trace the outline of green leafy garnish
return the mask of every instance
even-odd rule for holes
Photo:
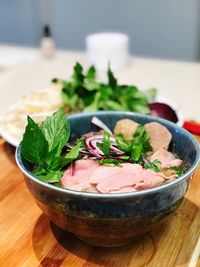
[[[107,159],[102,159],[99,161],[101,165],[107,166],[110,167],[118,166],[121,167],[122,165],[121,166],[121,161],[116,159],[106,158]]]
[[[138,162],[144,154],[145,154],[150,151],[152,151],[152,148],[149,141],[149,136],[143,125],[139,125],[133,137],[132,147],[131,156],[131,157],[134,162]]]
[[[103,83],[98,82],[97,77],[95,66],[91,66],[88,70],[85,71],[80,63],[76,63],[74,67],[72,76],[70,80],[63,80],[55,78],[51,81],[54,83],[58,83],[62,86],[62,91],[61,95],[64,105],[66,112],[71,113],[81,111],[88,112],[100,110],[126,110],[143,113],[150,113],[148,102],[153,99],[155,99],[156,93],[156,89],[151,89],[144,92],[140,90],[135,86],[131,85],[120,85],[109,67],[107,73],[107,82]]]
[[[132,149],[132,143],[131,141],[127,141],[122,134],[120,134],[116,136],[116,142],[118,146],[119,149],[127,153],[130,153]]]
[[[111,88],[115,89],[117,85],[117,80],[114,76],[113,72],[111,70],[109,66],[107,73],[108,79],[108,84]]]
[[[140,162],[143,155],[150,151],[152,151],[152,148],[149,142],[149,136],[145,129],[143,125],[139,125],[131,141],[126,140],[122,134],[117,135],[116,138],[116,142],[118,146],[119,149],[130,155],[130,159],[134,162]]]
[[[170,167],[170,169],[175,171],[177,173],[178,177],[183,175],[185,171],[185,170],[184,166],[181,166],[177,167]]]
[[[146,169],[150,169],[156,172],[160,172],[161,162],[159,160],[155,160],[151,162],[145,162],[144,165],[145,170]]]
[[[28,124],[26,127],[21,147],[22,156],[27,160],[32,163],[39,165],[39,164],[43,164],[46,157],[47,157],[48,151],[48,143],[40,127],[28,116]]]
[[[111,143],[110,138],[110,134],[108,132],[104,131],[103,136],[103,143],[97,143],[97,147],[107,156],[109,156],[110,152]]]
[[[37,177],[43,181],[50,183],[54,183],[59,182],[63,174],[62,168],[74,160],[79,157],[79,152],[82,146],[82,141],[77,140],[76,143],[66,155],[62,155],[62,151],[64,147],[67,143],[70,135],[70,127],[66,119],[65,113],[63,109],[60,109],[51,116],[46,119],[40,126],[35,123],[29,116],[28,119],[28,124],[25,131],[21,145],[21,149],[23,158],[30,162],[34,164],[33,172]]]
[[[62,149],[68,140],[70,135],[70,127],[68,123],[66,123],[66,118],[65,113],[63,109],[60,109],[58,112],[54,113],[51,117],[47,117],[40,127],[48,143],[48,147],[49,151],[53,151],[55,147],[58,155],[60,155]]]
[[[70,163],[76,159],[78,158],[80,150],[82,149],[82,139],[78,139],[76,142],[75,146],[72,147],[69,153],[67,153],[64,157],[64,158],[66,161],[65,165]]]

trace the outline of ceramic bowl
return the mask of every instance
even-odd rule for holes
[[[118,246],[126,244],[138,236],[158,227],[172,212],[176,210],[181,203],[190,183],[192,175],[199,164],[200,153],[199,145],[195,138],[189,133],[175,124],[165,120],[150,116],[137,114],[129,112],[103,111],[92,113],[84,113],[73,115],[68,118],[72,131],[72,139],[76,138],[89,131],[96,131],[99,129],[90,123],[92,117],[96,116],[112,129],[118,119],[127,118],[137,121],[142,124],[154,121],[158,122],[166,126],[173,136],[172,143],[178,156],[183,160],[187,170],[184,175],[169,183],[150,189],[137,192],[127,193],[105,194],[99,194],[74,191],[61,188],[50,185],[39,180],[31,174],[29,164],[21,157],[21,145],[16,149],[16,160],[19,167],[24,175],[26,183],[37,204],[53,223],[65,230],[73,233],[87,243],[99,246]]]

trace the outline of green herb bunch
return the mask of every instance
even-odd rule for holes
[[[73,74],[71,80],[62,80],[55,78],[51,81],[54,83],[57,83],[61,85],[62,89],[62,94],[61,94],[63,102],[64,103],[66,112],[70,113],[79,112],[77,111],[91,112],[99,110],[117,110],[119,111],[124,110],[143,113],[146,114],[151,113],[148,105],[148,101],[151,100],[151,101],[155,100],[156,94],[156,89],[153,88],[143,92],[133,85],[119,85],[113,73],[110,68],[108,68],[107,75],[107,83],[101,83],[97,81],[97,75],[95,67],[91,66],[85,73],[81,64],[76,63],[73,69]]]
[[[65,110],[61,109],[56,112],[50,117],[49,117],[40,125],[36,124],[28,115],[28,123],[26,127],[25,131],[21,145],[21,151],[23,158],[30,162],[34,164],[33,174],[42,180],[49,183],[54,183],[59,182],[63,174],[63,167],[70,163],[74,160],[78,158],[79,154],[82,144],[82,142],[78,140],[68,153],[62,156],[62,151],[64,147],[67,143],[69,139],[70,135],[70,127],[66,119]]]

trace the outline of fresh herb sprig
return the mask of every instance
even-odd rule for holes
[[[150,169],[156,172],[160,172],[161,170],[161,162],[159,160],[155,160],[151,162],[145,162],[144,165],[145,170],[146,169]]]
[[[69,139],[70,133],[70,126],[67,121],[65,111],[62,109],[60,109],[51,116],[46,119],[41,125],[37,125],[29,116],[28,121],[21,145],[21,151],[23,158],[30,162],[30,163],[34,164],[33,174],[43,181],[50,183],[54,183],[59,182],[63,174],[63,167],[70,163],[74,160],[78,158],[80,150],[82,146],[82,140],[76,142],[76,143],[67,154],[62,155],[62,151],[64,147],[67,143]]]
[[[60,84],[62,88],[62,94],[61,94],[64,105],[67,112],[71,113],[79,111],[90,112],[101,110],[125,110],[143,113],[151,113],[147,102],[155,100],[156,96],[156,89],[152,88],[144,92],[138,89],[138,87],[131,85],[119,85],[117,80],[110,68],[108,68],[107,75],[107,83],[102,83],[98,82],[96,70],[94,66],[91,66],[85,73],[82,66],[80,63],[76,63],[73,69],[72,79],[68,80],[62,80],[55,78],[51,81]]]
[[[152,151],[152,148],[149,141],[149,136],[145,129],[144,125],[140,125],[133,136],[132,140],[126,140],[122,134],[120,134],[115,137],[116,143],[116,147],[123,152],[124,152],[124,155],[121,155],[117,157],[113,157],[112,153],[110,150],[111,145],[110,138],[110,134],[106,132],[104,132],[104,136],[103,141],[102,143],[97,143],[97,147],[104,153],[104,158],[100,160],[100,164],[108,166],[120,166],[121,163],[126,162],[130,162],[139,163],[144,165],[143,158],[146,154],[148,152]],[[148,165],[146,163],[145,168],[150,168],[155,170],[158,171],[159,164],[156,160],[155,162]]]
[[[103,143],[97,143],[97,147],[107,156],[111,155],[110,154],[111,141],[110,140],[110,134],[108,132],[104,131],[103,136]]]
[[[134,162],[138,163],[139,162],[142,160],[143,155],[150,151],[152,151],[152,148],[149,141],[149,136],[145,129],[146,128],[142,125],[139,125],[131,141],[125,139],[122,134],[121,134],[116,137],[116,141],[118,146],[120,150],[124,151],[126,154],[130,155],[130,159]]]
[[[176,172],[178,176],[178,177],[183,175],[185,171],[185,167],[182,165],[178,167],[173,166],[175,167],[170,167],[170,170],[172,170]]]

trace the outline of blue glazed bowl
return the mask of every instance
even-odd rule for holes
[[[172,143],[178,156],[183,160],[187,170],[185,174],[172,182],[150,189],[138,192],[111,194],[99,194],[74,191],[56,187],[43,182],[39,180],[31,174],[29,164],[21,157],[21,147],[19,146],[16,151],[16,160],[19,167],[24,174],[25,181],[37,204],[50,219],[54,223],[58,226],[77,235],[80,239],[88,243],[99,246],[119,246],[127,243],[136,237],[159,226],[167,218],[169,214],[176,210],[180,204],[189,186],[192,175],[199,164],[200,154],[199,144],[193,136],[189,133],[175,124],[163,119],[150,116],[137,114],[129,112],[104,111],[100,112],[78,114],[67,117],[72,129],[72,139],[79,137],[86,132],[99,130],[98,128],[90,123],[92,117],[96,116],[112,129],[118,119],[128,118],[143,124],[154,121],[158,122],[166,126],[173,136]]]

